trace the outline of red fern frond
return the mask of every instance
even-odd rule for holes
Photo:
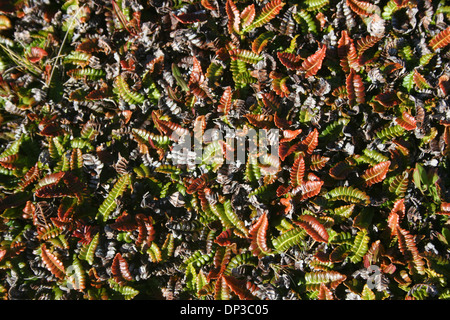
[[[47,268],[53,275],[62,280],[65,278],[66,272],[63,263],[51,252],[47,249],[45,244],[44,243],[41,247],[41,254],[42,260]]]
[[[106,87],[105,87],[103,88],[102,88],[90,91],[85,97],[86,100],[92,101],[96,101],[105,99],[111,96],[110,90]]]
[[[292,191],[293,194],[301,193],[300,201],[302,201],[315,196],[319,194],[322,186],[324,182],[320,180],[310,180],[304,182],[299,186],[293,190]]]
[[[277,197],[281,197],[287,194],[292,188],[289,184],[289,186],[281,185],[279,186],[278,187],[276,192],[277,196]]]
[[[291,146],[288,142],[286,142],[280,143],[279,148],[279,156],[282,161],[284,161],[287,157],[293,153],[298,151],[305,147],[304,146],[302,143],[302,141],[299,141]]]
[[[285,118],[279,116],[278,113],[275,113],[274,116],[274,123],[276,127],[283,130],[284,133],[285,129],[287,132],[287,128],[293,123]],[[283,138],[289,138],[284,136],[283,136]],[[301,128],[300,131],[301,133]]]
[[[189,89],[192,94],[199,99],[208,99],[212,100],[212,95],[208,86],[205,85],[205,83],[199,83],[195,82],[189,84]]]
[[[240,22],[241,22],[239,10],[237,8],[235,4],[232,0],[227,0],[226,5],[226,11],[228,18],[228,30],[230,34],[233,34],[234,32],[239,33],[240,31]]]
[[[267,23],[271,20],[277,16],[277,15],[281,10],[285,4],[285,3],[280,0],[272,0],[266,4],[251,25],[247,27],[247,29],[251,29],[260,27]],[[246,30],[244,29],[244,31],[248,31]]]
[[[421,90],[422,90],[426,89],[431,87],[423,75],[418,72],[417,69],[415,69],[413,75],[413,81],[416,86]]]
[[[310,215],[302,215],[298,218],[302,221],[293,221],[294,224],[298,225],[304,229],[315,241],[321,242],[328,243],[329,237],[329,235],[325,228],[314,216]]]
[[[261,258],[267,254],[271,251],[267,245],[267,238],[268,220],[267,213],[263,213],[253,225],[249,231],[249,236],[251,243],[249,249],[256,257]]]
[[[433,50],[438,50],[436,49],[442,48],[450,44],[450,26],[444,30],[440,32],[430,40],[429,45]]]
[[[361,16],[369,16],[378,11],[380,11],[379,7],[375,5],[368,2],[356,0],[347,0],[346,2],[348,6],[352,11]]]
[[[200,189],[204,188],[205,187],[207,182],[208,182],[208,175],[206,172],[199,177],[193,180],[187,188],[186,191],[188,194],[192,194]]]
[[[390,212],[387,221],[388,221],[388,225],[391,230],[391,235],[393,236],[395,235],[397,231],[397,227],[399,227],[399,224],[405,214],[405,210],[404,199],[398,199],[394,204],[393,208]]]
[[[132,281],[133,279],[129,270],[129,267],[127,261],[122,257],[121,253],[117,252],[115,256],[112,263],[111,268],[111,272],[113,276],[115,281],[120,284],[124,284],[127,281]]]
[[[374,100],[378,102],[383,105],[383,106],[388,108],[393,107],[399,104],[400,102],[396,93],[397,92],[391,91],[386,91],[376,95]]]
[[[227,284],[226,283],[223,276],[220,276],[215,283],[214,288],[214,295],[213,293],[214,300],[230,300],[231,298],[231,290]]]
[[[360,60],[358,53],[353,42],[354,41],[352,41],[349,46],[347,54],[347,62],[350,69],[353,69],[358,72],[361,69]]]
[[[23,176],[19,185],[22,189],[26,188],[29,185],[38,179],[40,171],[39,170],[37,162],[33,167],[30,168],[24,176]]]
[[[322,156],[318,154],[312,154],[310,158],[310,170],[317,171],[321,170],[326,164],[330,159],[329,157]]]
[[[52,185],[46,185],[39,188],[35,191],[35,196],[39,197],[40,198],[50,198],[59,197],[70,196],[68,197],[74,196],[73,192],[70,191],[66,186],[54,184],[50,184]]]
[[[380,240],[375,240],[371,245],[371,246],[363,258],[365,268],[369,268],[370,265],[376,265],[380,257],[384,254],[384,249],[382,245]]]
[[[293,203],[291,194],[289,194],[285,197],[280,199],[280,204],[284,206],[284,214],[287,215],[292,212],[293,208]],[[282,197],[283,196],[289,191],[290,187],[289,187],[285,194],[281,194],[281,192],[278,192],[279,190],[277,188],[277,195],[278,197]],[[278,195],[279,194],[281,195]]]
[[[415,117],[409,114],[408,112],[404,111],[403,110],[402,116],[397,118],[396,119],[397,124],[404,128],[406,130],[411,131],[409,130],[414,130],[417,126]]]
[[[301,142],[301,144],[303,148],[308,154],[312,154],[318,144],[318,139],[319,133],[316,127],[315,129],[309,133]]]
[[[348,58],[348,54],[351,49],[352,46],[353,48],[352,50],[356,51],[353,41],[353,39],[351,39],[347,30],[343,30],[341,33],[341,36],[338,42],[337,52],[340,59],[340,64],[344,72],[346,72],[346,73],[350,71],[350,67]]]
[[[213,260],[213,267],[210,271],[207,276],[207,280],[215,279],[219,279],[223,274],[231,258],[231,255],[232,251],[231,247],[225,246],[227,247],[221,247],[216,250]]]
[[[350,172],[354,171],[354,166],[350,165],[347,161],[343,160],[336,163],[329,171],[329,175],[333,178],[337,180],[344,180]]]
[[[275,92],[271,92],[267,93],[263,93],[262,96],[262,100],[265,107],[273,110],[277,110],[280,108],[281,104],[278,98],[274,93]],[[277,127],[281,129],[285,129],[286,127],[285,126],[292,124],[286,121],[288,120],[286,120],[281,118],[276,115],[276,120],[274,117],[274,122]],[[283,121],[281,122],[277,120],[279,120]]]
[[[332,291],[323,283],[321,283],[320,286],[318,295],[318,299],[321,300],[334,300],[334,297]]]
[[[251,46],[252,52],[257,53],[255,54],[260,54],[271,40],[272,40],[272,38],[269,33],[262,33],[261,35],[254,39]]]
[[[446,215],[450,215],[450,203],[446,202],[442,202],[440,206],[440,211],[435,213],[438,213],[436,214]]]
[[[269,76],[272,80],[272,88],[277,95],[281,97],[281,98],[286,97],[291,93],[287,84],[287,80],[290,78],[288,76],[284,76],[277,72],[273,71],[271,72],[270,72]]]
[[[226,115],[228,114],[231,109],[232,105],[232,89],[229,85],[228,87],[226,87],[221,97],[218,108],[218,112],[222,112]]]
[[[162,135],[168,136],[175,140],[179,139],[179,137],[190,134],[188,130],[180,125],[176,123],[171,122],[171,121],[159,119],[158,115],[154,112],[152,114],[152,119],[155,125],[155,126],[161,134]]]
[[[194,83],[202,83],[205,79],[205,77],[202,70],[200,62],[194,55],[192,58],[193,64],[189,80],[189,84]]]
[[[356,73],[354,69],[351,69],[349,74],[346,79],[346,86],[349,103],[351,105],[353,105],[355,101],[356,103],[361,104],[365,102],[365,89],[360,75]]]
[[[243,116],[253,125],[260,128],[267,129],[271,127],[273,123],[273,116],[271,115],[262,115],[248,114]]]
[[[442,92],[442,94],[444,97],[450,95],[450,78],[448,75],[444,74],[439,77],[438,87]]]
[[[295,188],[295,187],[300,185],[303,183],[303,179],[305,170],[305,162],[303,157],[302,156],[298,156],[295,160],[292,166],[290,173],[290,178],[291,186]]]
[[[289,142],[296,138],[302,131],[302,129],[298,129],[296,130],[283,130],[282,133],[283,137],[279,140],[280,143],[287,142]]]
[[[398,246],[400,250],[405,258],[409,263],[410,270],[415,271],[420,274],[425,274],[425,268],[424,270],[425,263],[423,259],[419,253],[413,236],[407,230],[397,227],[396,234],[398,238]]]
[[[208,0],[201,0],[201,5],[206,9],[214,11],[219,9],[217,8]]]
[[[360,55],[365,51],[369,49],[379,42],[379,41],[383,38],[374,36],[368,35],[366,35],[366,36],[357,40],[356,45],[356,50],[357,50],[359,55]]]
[[[89,38],[91,39],[86,39],[79,44],[76,49],[76,51],[82,52],[90,54],[95,52],[99,49],[98,40],[97,38]]]
[[[381,162],[374,166],[367,169],[363,175],[361,177],[364,179],[367,186],[370,186],[376,183],[378,183],[384,180],[389,169],[391,162],[389,161],[383,161],[385,162]]]
[[[223,279],[228,286],[231,290],[234,293],[238,296],[240,300],[254,300],[255,298],[251,292],[247,287],[246,285],[247,281],[243,280],[239,280],[232,276],[224,275],[223,274]]]
[[[155,238],[155,231],[152,223],[150,219],[143,214],[137,214],[135,219],[137,223],[138,229],[138,237],[135,243],[139,247],[141,246],[150,247],[152,243]]]
[[[216,243],[220,246],[228,246],[232,244],[233,242],[231,238],[232,238],[233,233],[232,229],[227,229],[223,231],[214,239],[214,243]]]
[[[323,46],[319,46],[319,48],[315,53],[304,60],[302,64],[302,67],[305,72],[305,78],[316,75],[319,70],[321,69],[322,65],[322,63],[326,55],[326,51],[327,49],[326,45],[321,45]]]
[[[240,16],[241,22],[241,26],[244,28],[248,27],[254,20],[256,13],[254,4],[250,4],[252,5],[248,5],[242,12]]]
[[[303,59],[299,56],[292,53],[284,52],[278,52],[277,54],[278,58],[283,65],[287,68],[291,70],[298,70],[302,68],[302,63]]]

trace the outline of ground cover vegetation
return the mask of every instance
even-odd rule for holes
[[[450,8],[444,1],[280,0],[152,0],[70,1],[21,0],[0,2],[0,296],[5,299],[336,299],[449,299],[450,191],[450,98]],[[201,155],[174,147],[182,136],[199,139],[212,127],[221,132],[277,129],[278,154],[248,154],[244,162],[228,161],[222,155],[247,142],[236,134],[234,146],[229,140],[213,139],[203,142]]]

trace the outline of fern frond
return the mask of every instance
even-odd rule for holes
[[[122,257],[121,253],[117,252],[115,256],[112,263],[111,268],[111,272],[116,282],[121,285],[125,283],[127,282],[125,281],[132,281],[133,279],[131,273],[130,273],[128,264],[126,260]]]
[[[377,138],[384,141],[387,140],[393,139],[397,137],[399,137],[403,135],[405,131],[405,129],[399,125],[396,125],[392,126],[386,127],[377,132],[376,133]]]
[[[358,232],[356,236],[352,247],[351,250],[353,254],[350,259],[352,263],[356,264],[357,263],[361,261],[368,250],[368,243],[370,239],[368,235],[367,229],[363,229],[359,231]]]
[[[349,186],[340,186],[342,187],[337,187],[327,193],[325,197],[331,201],[335,201],[340,200],[347,202],[358,204],[368,205],[370,202],[370,197],[364,192],[356,188]]]
[[[281,63],[287,68],[291,70],[300,70],[302,66],[302,63],[300,63],[304,60],[299,56],[292,53],[282,52],[277,52],[277,56]]]
[[[450,26],[444,30],[440,32],[430,40],[429,45],[433,50],[438,50],[436,49],[442,48],[450,44]]]
[[[142,104],[145,100],[145,96],[138,92],[134,91],[131,90],[128,84],[125,80],[121,75],[120,75],[115,78],[114,82],[114,86],[117,90],[119,94],[120,97],[125,101],[130,104]]]
[[[302,156],[298,156],[295,160],[293,165],[292,166],[290,174],[290,182],[292,187],[295,187],[300,185],[303,183],[303,179],[305,170],[305,162],[303,157]]]
[[[361,177],[364,179],[367,186],[370,186],[376,183],[378,183],[385,179],[387,173],[389,169],[391,162],[389,161],[386,161],[379,163],[376,165],[367,169]]]
[[[305,72],[305,77],[308,78],[308,77],[316,75],[319,70],[321,69],[323,61],[326,55],[326,51],[327,49],[326,45],[319,46],[319,49],[313,54],[305,59],[302,64],[302,67]]]
[[[87,261],[91,266],[94,262],[94,255],[98,245],[100,239],[99,238],[99,233],[97,233],[88,244],[85,244],[81,249],[79,253],[79,259]]]
[[[234,60],[240,60],[247,63],[251,64],[255,64],[263,59],[263,57],[249,50],[235,48],[237,49],[232,49],[229,53],[230,57]]]
[[[315,241],[321,242],[328,243],[329,237],[329,235],[325,228],[314,216],[308,215],[302,215],[298,218],[302,221],[293,221],[294,224],[298,225],[304,229],[308,235],[312,237]]]
[[[422,257],[419,253],[413,236],[411,235],[409,231],[401,228],[397,226],[396,234],[398,238],[398,245],[400,250],[404,256],[407,261],[409,262],[411,271],[416,272],[420,274],[425,274],[425,262]]]
[[[226,11],[228,18],[228,30],[230,34],[237,33],[241,32],[240,31],[240,26],[241,20],[239,11],[236,6],[234,2],[231,0],[227,0],[226,5]]]
[[[67,273],[68,280],[73,288],[74,289],[82,292],[86,287],[86,275],[82,265],[79,259],[74,254],[71,268],[72,266],[73,271],[71,274]],[[69,272],[69,267],[68,270]]]
[[[266,255],[271,251],[267,245],[267,231],[269,223],[268,222],[267,213],[263,213],[258,219],[256,223],[254,223],[249,231],[249,236],[251,243],[249,249],[254,255],[260,258]]]
[[[87,67],[89,68],[78,69],[74,69],[70,70],[67,72],[70,77],[76,79],[82,79],[97,80],[106,76],[106,72],[100,69],[95,69],[91,68]]]
[[[255,17],[256,13],[254,4],[250,4],[252,5],[248,5],[242,12],[240,16],[241,20],[241,26],[244,28],[248,27],[253,21]]]
[[[305,278],[306,288],[309,291],[314,291],[319,290],[322,283],[328,286],[332,290],[336,289],[336,287],[348,278],[343,274],[336,271],[318,271],[316,272],[310,272],[305,274]]]
[[[239,218],[237,214],[232,207],[232,205],[231,200],[226,200],[223,205],[224,211],[229,220],[239,231],[243,233],[243,237],[248,237],[248,233],[249,233],[248,229],[245,227],[245,223],[240,219]]]
[[[304,228],[299,227],[295,227],[283,233],[279,236],[278,237],[273,239],[272,242],[273,246],[277,252],[282,253],[280,252],[284,252],[295,245],[297,245],[301,243],[305,238],[307,233],[306,232]]]
[[[100,206],[97,215],[97,219],[101,219],[103,222],[107,221],[111,212],[113,212],[117,205],[116,199],[121,196],[130,184],[131,183],[130,176],[127,174],[120,177],[117,181],[112,189],[106,198]]]
[[[45,243],[41,247],[41,254],[42,260],[47,268],[53,275],[62,280],[66,277],[66,272],[63,263],[58,259],[56,255],[52,253],[49,249],[48,250]]]
[[[377,12],[380,12],[380,8],[377,6],[368,2],[356,0],[346,0],[347,5],[349,6],[352,11],[361,16],[369,16]]]
[[[271,31],[267,31],[265,32],[260,34],[252,43],[252,47],[251,47],[253,52],[259,55],[262,52],[269,42],[269,41],[273,40],[275,34]]]
[[[272,0],[265,5],[262,10],[257,16],[253,22],[247,27],[242,30],[242,33],[248,32],[254,29],[262,26],[267,23],[271,20],[276,17],[276,16],[281,10],[285,4],[285,3],[280,0]]]
[[[354,105],[355,102],[359,104],[361,104],[365,102],[365,88],[360,75],[356,73],[354,69],[351,69],[349,74],[346,79],[346,86],[348,98],[350,105]]]

